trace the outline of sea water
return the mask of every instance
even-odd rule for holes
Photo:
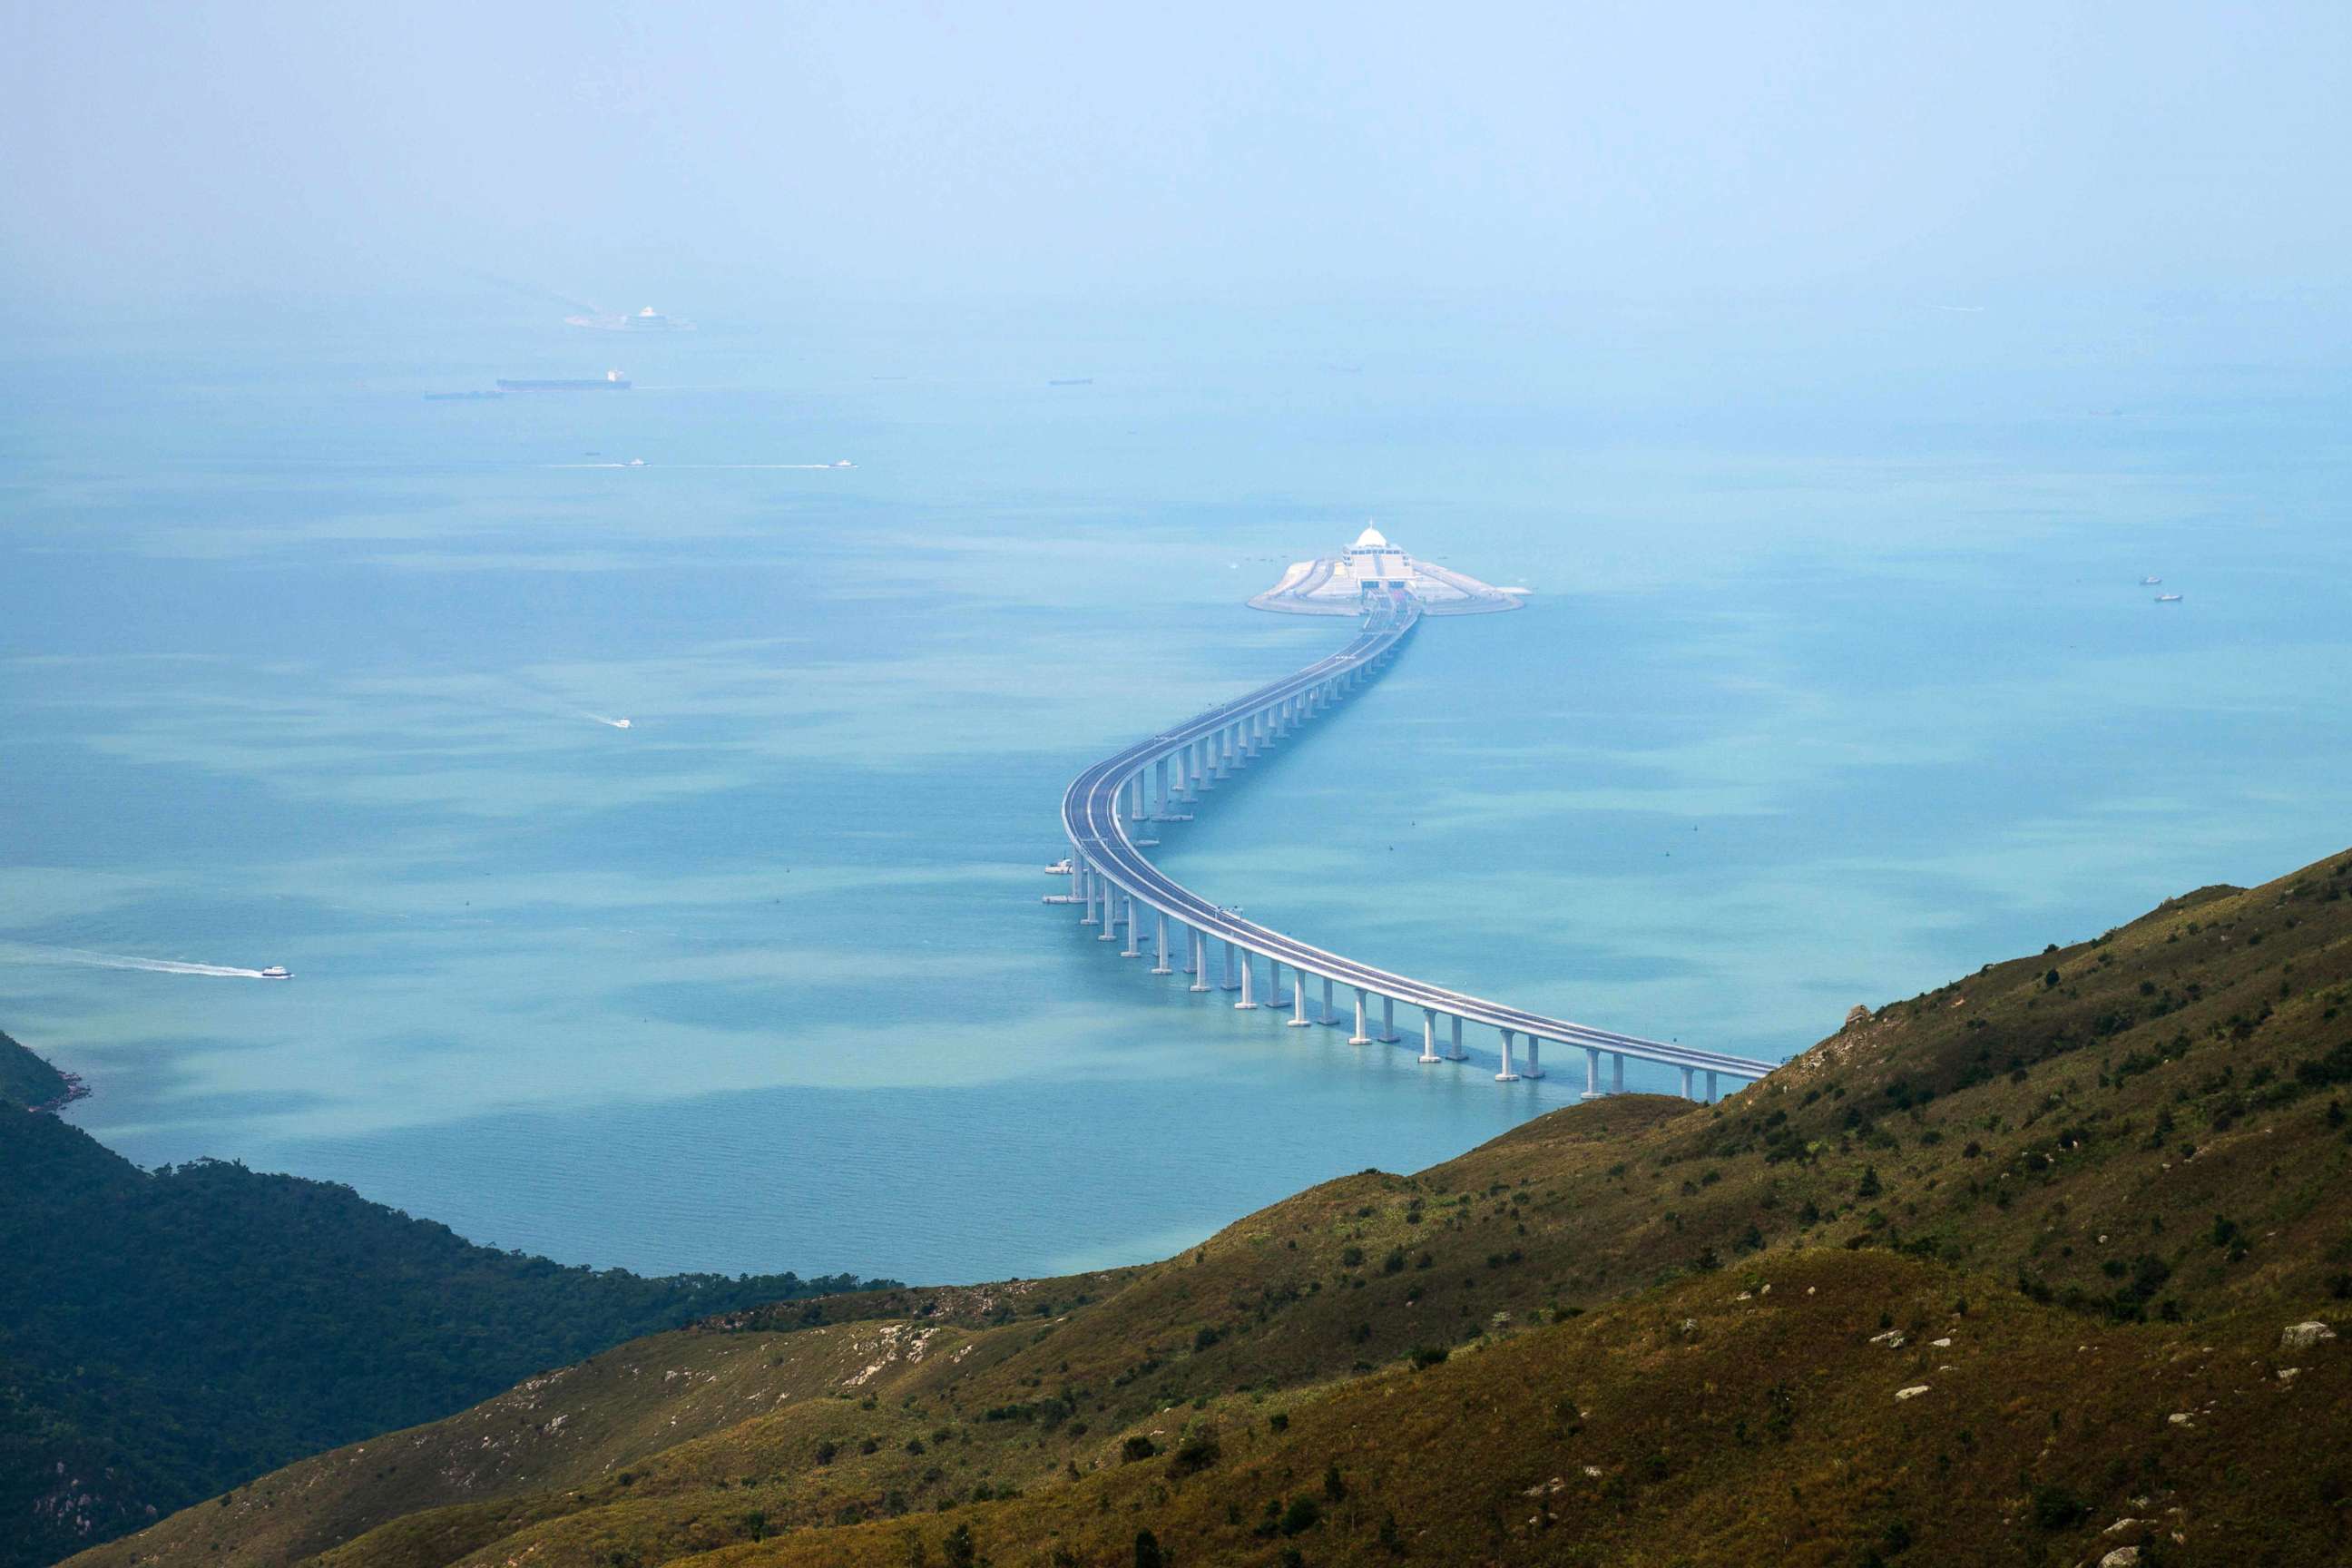
[[[1383,1047],[1191,993],[1049,904],[1061,788],[1097,755],[1335,648],[1346,622],[1254,613],[1242,601],[1374,520],[1405,549],[1530,595],[1519,614],[1429,622],[1381,682],[1207,798],[1157,851],[1176,876],[1259,921],[1384,965],[1593,1025],[1779,1060],[1873,1006],[2021,952],[2094,935],[2184,889],[2275,876],[2352,840],[2343,378],[2276,321],[2250,357],[2223,323],[1904,313],[1801,326],[1479,313],[847,310],[644,338],[568,331],[520,306],[153,324],[134,337],[57,322],[15,351],[0,428],[0,1026],[90,1080],[75,1120],[143,1164],[215,1156],[340,1182],[488,1243],[636,1269],[847,1269],[929,1281],[1034,1274],[1162,1256],[1300,1186],[1366,1167],[1414,1170],[1578,1100],[1583,1055],[1553,1045],[1545,1079],[1496,1084],[1496,1040],[1473,1029],[1470,1063],[1420,1066],[1417,1014]],[[634,390],[439,403],[423,394],[612,367]],[[289,984],[91,966],[57,950],[296,972]]]

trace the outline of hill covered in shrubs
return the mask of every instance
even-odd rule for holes
[[[444,1226],[368,1202],[348,1188],[208,1162],[144,1172],[54,1116],[28,1110],[65,1093],[66,1078],[13,1040],[0,1042],[0,1568],[30,1568],[137,1527],[307,1453],[457,1411],[531,1373],[713,1312],[862,1285],[852,1278],[686,1276],[660,1279],[574,1268],[470,1244]]]
[[[1369,1171],[1308,1190],[1148,1268],[949,1289],[892,1289],[740,1310],[616,1348],[431,1426],[312,1458],[89,1556],[99,1564],[316,1562],[339,1568],[832,1564],[1579,1563],[1711,1564],[2326,1563],[2352,1555],[2352,856],[2252,889],[2204,889],[2091,942],[2017,959],[1856,1019],[1760,1084],[1715,1107],[1634,1095],[1556,1111],[1447,1163],[1408,1176]]]

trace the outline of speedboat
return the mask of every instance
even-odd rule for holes
[[[272,965],[258,971],[258,977],[267,980],[285,981],[293,978],[291,972],[282,965]]]
[[[2163,580],[2159,577],[2152,576],[2144,576],[2141,580],[2141,585],[2159,585]]]
[[[2161,604],[2178,603],[2181,601],[2182,597],[2181,594],[2161,594],[2156,596],[2156,602]]]
[[[1067,857],[1044,868],[1047,875],[1068,875],[1074,870],[1073,863]]]

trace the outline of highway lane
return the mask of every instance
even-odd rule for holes
[[[1143,855],[1128,833],[1120,798],[1132,781],[1160,758],[1286,699],[1368,668],[1396,651],[1418,626],[1422,612],[1410,600],[1370,617],[1349,645],[1312,665],[1125,749],[1085,771],[1066,791],[1062,809],[1066,831],[1083,864],[1136,901],[1215,939],[1318,977],[1432,1012],[1540,1040],[1583,1047],[1672,1066],[1747,1079],[1761,1078],[1774,1064],[1606,1030],[1521,1009],[1354,961],[1235,915],[1171,879]]]

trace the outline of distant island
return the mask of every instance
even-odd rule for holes
[[[884,1283],[837,1277],[686,1275],[656,1279],[577,1268],[468,1243],[446,1227],[367,1201],[347,1187],[208,1161],[144,1172],[48,1112],[78,1092],[79,1080],[0,1034],[0,1568],[35,1568],[148,1523],[286,1462],[335,1445],[448,1415],[531,1373],[702,1316]]]
[[[1538,1118],[1457,1159],[1410,1176],[1370,1170],[1312,1188],[1147,1268],[728,1309],[688,1329],[627,1344],[415,1431],[310,1458],[78,1559],[89,1568],[329,1560],[341,1568],[425,1568],[468,1563],[978,1568],[979,1564],[1642,1563],[1847,1565],[2327,1563],[2352,1558],[2352,852],[2257,889],[2200,889],[2095,939],[2006,961],[1907,1001],[1853,1010],[1842,1028],[1761,1082],[1712,1107],[1657,1095],[1617,1095]]]

